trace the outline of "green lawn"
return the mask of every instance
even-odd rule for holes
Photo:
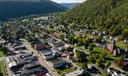
[[[77,62],[76,65],[80,67],[83,67],[83,63],[81,63]]]
[[[59,68],[55,70],[57,71],[57,72],[63,76],[64,74],[72,72],[76,70],[77,70],[77,68],[71,69],[67,69]]]
[[[95,47],[92,52],[103,53],[107,53],[107,56],[112,57],[113,57],[111,52],[98,47]]]
[[[117,41],[117,46],[123,49],[124,49],[128,48],[127,46],[126,48],[126,43],[125,45],[124,41],[119,41],[118,43]]]
[[[105,51],[104,50],[98,47],[95,47],[93,50],[93,52],[97,52],[101,53]]]
[[[75,45],[77,46],[73,45],[73,47],[78,49],[83,50],[83,46],[81,46]]]
[[[4,67],[4,62],[0,62],[0,73],[4,74],[2,75],[5,76],[6,76],[5,65]]]
[[[4,52],[2,51],[0,51],[0,57],[5,56]]]

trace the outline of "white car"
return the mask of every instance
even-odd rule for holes
[[[49,73],[46,73],[46,76],[53,76]]]

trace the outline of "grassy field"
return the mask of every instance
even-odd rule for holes
[[[6,76],[5,65],[4,67],[4,62],[1,61],[0,64],[0,73],[4,74],[2,75],[5,76]]]

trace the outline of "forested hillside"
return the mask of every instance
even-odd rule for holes
[[[81,3],[61,3],[62,6],[63,4],[63,6],[68,8],[71,9],[79,5]]]
[[[75,29],[75,28],[80,29],[84,27],[85,28],[93,29],[104,30],[111,35],[114,36],[121,34],[124,29],[128,28],[128,1],[126,0],[88,0],[86,1],[79,6],[71,10],[61,14],[58,16],[57,16],[56,20],[60,22],[57,23],[60,23],[66,26],[66,25],[71,24],[73,25],[71,27]]]
[[[66,10],[66,8],[56,3],[49,0],[0,0],[0,18],[1,20],[4,19],[19,17],[24,16],[33,15],[37,15],[51,13],[58,12]]]

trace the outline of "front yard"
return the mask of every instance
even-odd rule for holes
[[[4,62],[1,61],[0,64],[0,76],[3,75],[1,76],[6,76],[5,65],[4,67]]]
[[[5,47],[1,47],[0,45],[0,57],[2,57],[6,55],[7,55],[7,50],[6,52]]]
[[[83,63],[77,62],[76,65],[80,67],[83,67]]]

